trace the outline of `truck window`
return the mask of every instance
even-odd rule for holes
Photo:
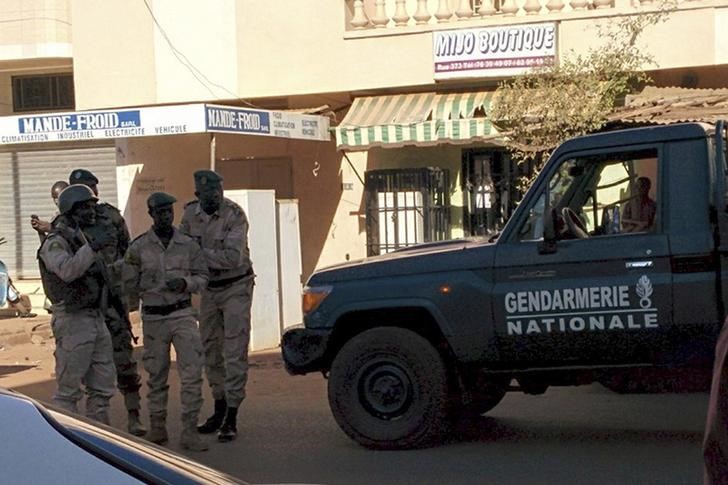
[[[658,213],[658,155],[656,149],[645,150],[572,158],[562,162],[550,179],[548,186],[549,204],[553,211],[558,239],[567,239],[654,231]],[[518,233],[520,240],[537,240],[543,237],[544,194],[530,208],[528,217]]]

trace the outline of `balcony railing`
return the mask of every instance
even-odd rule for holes
[[[657,7],[659,0],[346,0],[347,14],[346,31],[361,31],[387,29],[387,33],[394,33],[394,29],[413,31],[418,26],[423,29],[437,25],[461,23],[465,21],[480,20],[495,24],[506,21],[506,18],[524,17],[521,21],[532,22],[536,16],[541,16],[544,20],[556,18],[555,14],[593,10],[596,16],[609,15],[608,9],[620,8],[620,13],[636,7]],[[706,0],[677,0],[681,8],[693,6],[707,5]]]

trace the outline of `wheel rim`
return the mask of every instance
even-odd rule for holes
[[[413,388],[411,380],[408,374],[404,369],[388,360],[380,360],[368,364],[362,371],[360,375],[358,390],[360,402],[369,414],[385,420],[395,419],[405,414],[410,407],[413,399]]]

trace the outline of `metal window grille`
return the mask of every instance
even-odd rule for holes
[[[386,253],[420,243],[450,239],[450,216],[449,171],[437,168],[417,168],[415,169],[389,169],[368,171],[365,175],[365,189],[367,244],[367,252],[369,256]]]
[[[500,231],[514,210],[521,195],[516,186],[516,180],[519,175],[519,168],[504,152],[493,150],[464,150],[462,157],[462,168],[461,187],[463,191],[463,228],[466,236],[486,236]]]
[[[59,74],[55,75],[25,76],[12,76],[13,100],[13,107],[15,112],[27,111],[65,109],[73,109],[75,105],[73,78],[72,74]]]

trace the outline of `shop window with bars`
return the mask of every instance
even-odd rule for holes
[[[416,168],[414,169],[388,169],[367,171],[365,175],[365,187],[367,250],[369,256],[386,253],[415,244],[450,239],[450,223],[449,171],[438,168]]]
[[[518,191],[516,182],[520,172],[517,164],[511,161],[507,153],[496,150],[463,150],[461,188],[463,192],[463,228],[466,236],[484,236],[491,235],[501,230],[512,213],[522,194]]]
[[[17,112],[28,111],[73,109],[75,104],[73,74],[52,74],[52,75],[12,76],[13,102],[13,109]]]

